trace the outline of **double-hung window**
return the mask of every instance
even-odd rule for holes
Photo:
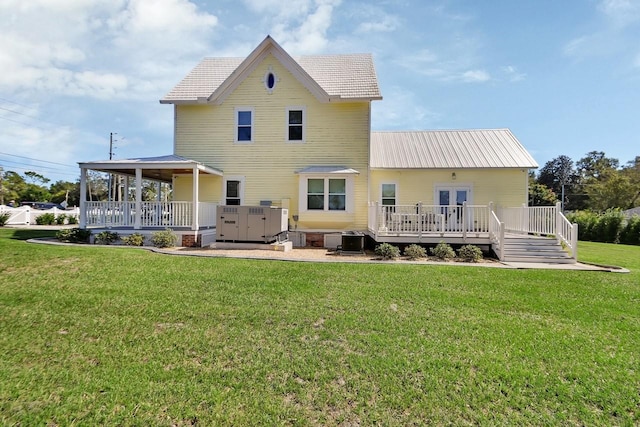
[[[347,204],[347,180],[344,178],[309,178],[307,181],[307,210],[336,211],[345,211]]]
[[[302,107],[289,107],[286,114],[287,120],[287,141],[292,142],[304,142],[305,138],[305,109]]]
[[[253,108],[247,108],[241,107],[235,109],[236,130],[235,141],[239,143],[249,143],[253,142],[254,113]]]
[[[381,201],[383,206],[393,206],[397,204],[396,201],[397,201],[396,184],[394,183],[383,183],[381,187]]]

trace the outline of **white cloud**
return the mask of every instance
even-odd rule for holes
[[[521,81],[525,79],[527,75],[524,73],[519,72],[519,71],[515,66],[509,65],[507,66],[502,67],[503,74],[505,74],[508,81],[513,82],[517,82]]]
[[[340,4],[342,0],[294,0],[283,2],[279,0],[244,0],[247,7],[254,12],[263,14],[272,35],[285,49],[294,54],[312,54],[322,52],[328,44],[327,32],[331,25],[334,11]]]
[[[617,27],[625,27],[633,23],[640,21],[640,3],[636,0],[603,0],[597,8],[608,17],[613,25]]]
[[[459,77],[460,80],[467,83],[480,83],[490,81],[491,77],[487,71],[481,70],[469,70],[462,73]]]
[[[0,90],[7,92],[48,90],[48,94],[95,97],[100,99],[119,98],[144,98],[151,95],[150,90],[158,97],[157,90],[166,91],[167,75],[171,75],[171,81],[177,78],[171,64],[186,57],[202,57],[208,48],[207,40],[217,23],[217,17],[198,10],[196,5],[186,0],[158,0],[151,2],[144,0],[117,1],[61,0],[54,2],[43,0],[33,0],[28,2],[11,1],[0,4],[0,13],[9,18],[0,22],[0,30],[3,34],[0,44]],[[138,65],[149,61],[156,62],[155,73],[141,74]],[[135,84],[144,81],[152,84]]]
[[[393,86],[385,90],[385,100],[382,102],[373,102],[372,107],[374,113],[371,115],[376,119],[372,124],[372,129],[377,130],[383,129],[388,130],[400,129],[405,130],[421,130],[433,128],[438,128],[437,123],[442,120],[442,116],[430,110],[424,106],[424,100],[416,93],[397,86]]]

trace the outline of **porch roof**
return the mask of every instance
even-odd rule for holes
[[[171,182],[174,174],[192,174],[195,167],[200,173],[213,175],[224,176],[221,170],[207,166],[194,160],[188,159],[175,155],[160,156],[143,158],[121,159],[81,162],[78,163],[81,169],[87,169],[116,174],[122,175],[135,176],[135,169],[142,169],[142,178],[166,182]]]
[[[457,168],[537,168],[538,164],[511,132],[509,129],[483,129],[479,130],[444,130],[422,131],[371,131],[371,168],[414,169],[438,168],[442,169]]]

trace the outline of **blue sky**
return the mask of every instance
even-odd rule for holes
[[[627,163],[640,153],[640,0],[465,0],[435,0],[364,1],[342,0],[153,0],[0,0],[0,151],[0,164],[5,170],[36,171],[54,180],[75,180],[79,175],[76,162],[106,159],[109,155],[109,133],[115,131],[115,159],[170,154],[173,149],[173,107],[157,102],[204,56],[246,56],[269,34],[292,55],[372,52],[384,100],[373,103],[373,130],[426,129],[510,128],[541,165],[563,153],[576,161],[594,149]]]

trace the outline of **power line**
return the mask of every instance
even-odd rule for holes
[[[1,152],[0,153],[1,155],[5,155],[9,156],[16,157],[33,161],[35,161],[52,164],[64,166],[69,167],[77,167],[74,165],[64,164],[56,162],[47,161],[28,157],[17,155]]]

